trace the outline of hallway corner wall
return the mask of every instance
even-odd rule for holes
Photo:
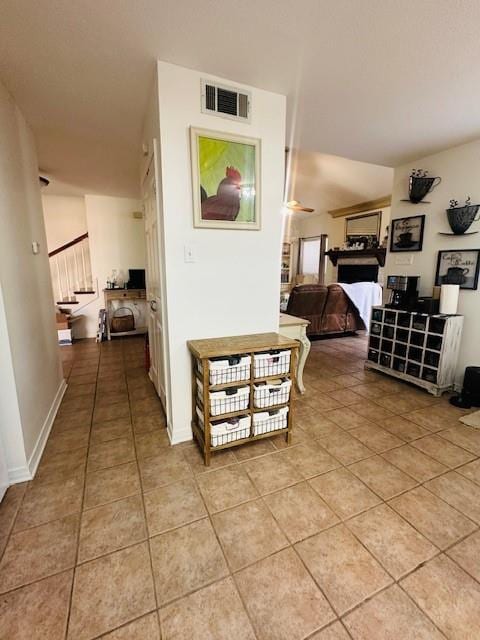
[[[7,464],[12,482],[28,479],[35,468],[53,420],[57,404],[65,387],[60,362],[55,323],[55,314],[38,177],[38,167],[33,136],[21,113],[4,86],[0,83],[0,205],[0,280],[3,302],[3,329],[0,334],[1,345],[0,352],[7,357],[5,364],[9,391],[2,389],[0,432],[6,450]],[[40,251],[36,256],[32,250],[32,241],[39,242]]]
[[[169,429],[172,443],[191,439],[190,360],[185,341],[191,339],[277,331],[280,293],[280,262],[283,219],[282,210],[284,183],[286,101],[284,96],[193,70],[158,61],[158,94],[162,206],[165,246],[164,264],[165,268],[168,332],[168,354],[170,362],[171,408]],[[189,134],[191,126],[261,139],[261,208],[262,224],[260,230],[201,229],[193,227],[192,177]],[[252,108],[250,124],[202,113],[200,95],[202,78],[250,91]],[[186,247],[193,249],[194,262],[185,261]]]

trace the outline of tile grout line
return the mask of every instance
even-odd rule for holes
[[[225,551],[213,522],[212,514],[208,508],[206,501],[197,480],[197,476],[193,471],[189,465],[192,472],[193,480],[197,491],[201,499],[207,515],[210,525],[222,554],[225,562],[225,565],[228,571],[228,576],[231,580],[234,586],[236,592],[240,600],[246,615],[250,623],[254,636],[258,640],[258,636],[257,631],[246,605],[244,599],[241,594],[234,577],[233,572],[228,561]],[[225,580],[225,577],[218,580]],[[239,464],[238,459],[236,464]]]
[[[298,552],[296,548],[297,543],[291,543],[287,535],[284,533],[290,548],[292,549],[295,555],[302,565],[313,582],[325,599],[335,616],[335,620],[329,622],[328,624],[334,624],[332,623],[341,619],[330,600],[327,596],[323,589],[315,579],[309,568],[306,565],[303,559]],[[279,522],[271,510],[266,500],[263,500],[277,525],[279,529],[283,532]],[[314,630],[315,634],[326,626],[324,625]],[[282,549],[266,557],[269,557],[284,550]],[[336,523],[328,528],[332,528],[339,524]],[[316,536],[319,532],[312,534]],[[253,566],[254,563],[248,566]]]
[[[410,572],[404,575],[397,581],[394,580],[394,583],[398,584],[400,580],[403,580],[409,575],[431,560],[435,558],[439,557],[439,555],[443,554],[451,560],[457,566],[468,575],[477,582],[479,581],[472,576],[462,567],[452,558],[446,555],[449,550],[453,547],[458,544],[463,540],[467,538],[472,535],[478,531],[478,527],[477,523],[473,523],[477,528],[475,530],[465,535],[464,537],[460,538],[444,549],[440,549],[439,553],[423,563],[422,563],[416,567]],[[403,520],[411,527],[417,531],[424,539],[431,541],[425,536],[418,531],[415,526],[408,521],[399,513],[392,507],[388,504],[388,500],[390,500],[406,493],[413,489],[408,489],[390,498],[385,499],[380,496],[381,504],[385,504],[391,508],[397,516],[398,516]],[[81,510],[78,530],[77,537],[77,550],[76,548],[77,557],[78,559],[79,543],[79,538],[81,527],[81,523],[85,509],[83,507],[85,494],[86,482],[86,478],[87,472],[85,467],[83,471],[84,484],[83,488],[82,497],[82,506]],[[243,465],[248,462],[252,460],[259,460],[264,457],[273,453],[281,453],[281,450],[273,450],[267,453],[260,456],[256,456],[252,458],[242,461],[238,461],[230,466],[234,464]],[[16,512],[9,534],[9,539],[12,534],[14,527],[15,522],[17,518],[22,504],[24,500],[28,490],[28,486],[23,494]],[[140,479],[141,485],[141,491],[140,491],[142,498],[144,514],[145,524],[147,528],[147,537],[149,542],[151,537],[155,537],[149,535],[148,523],[147,523],[145,506],[144,501],[144,496],[145,492],[143,490],[143,485]],[[309,481],[316,477],[323,475],[331,471],[325,471],[324,473],[318,474],[309,478],[303,478],[296,483],[289,486],[295,486],[303,482],[309,485]],[[193,476],[193,479],[196,485],[198,491],[198,486],[197,477],[203,474],[195,474],[193,470],[192,465],[186,459],[184,454],[183,456],[190,468]],[[91,444],[92,444],[91,439],[92,428],[93,420],[93,410],[92,412],[89,434],[89,440],[87,449],[87,453],[89,452]],[[425,489],[443,503],[444,501],[451,509],[458,510],[454,506],[444,500],[435,494],[433,494],[426,486]],[[136,449],[136,444],[134,435],[133,433],[133,438],[135,450],[135,461],[138,469],[139,462],[138,455]],[[412,478],[417,483],[415,487],[424,487],[425,483],[429,482],[432,478],[427,479],[423,482],[420,482]],[[441,477],[456,469],[457,467],[453,468],[449,467],[446,471],[439,475],[433,477]],[[264,504],[266,504],[268,510],[271,511],[267,502],[264,495],[260,495],[260,496],[254,499],[259,500],[257,499],[262,498]],[[98,373],[100,369],[98,367],[97,372],[97,381],[95,385],[95,398],[98,391],[98,381],[99,373]],[[353,518],[361,514],[356,514],[349,518],[340,520],[343,525],[344,524]],[[130,412],[131,421],[132,419],[131,407],[130,400],[130,392],[127,386],[128,397]],[[378,561],[367,548],[367,552],[375,558],[375,559],[380,565],[386,572],[386,570],[382,563]],[[284,487],[281,488],[271,493],[277,493],[282,491],[286,488]],[[361,606],[362,604],[375,596],[372,595],[371,597],[366,599],[361,603],[357,606]],[[440,435],[440,432],[429,432],[429,435]],[[477,455],[472,452],[467,452],[474,456],[474,460],[478,459]],[[463,511],[458,511],[463,515],[470,521],[470,517],[463,513]],[[211,514],[207,508],[207,517],[211,520]],[[362,512],[365,513],[379,505],[376,505]],[[294,545],[287,540],[288,543],[285,549],[290,546],[294,547]],[[234,579],[235,572],[233,572],[229,569],[231,577]],[[382,457],[381,453],[374,452],[373,456],[374,455]],[[343,468],[348,469],[347,465],[342,464],[339,468]],[[150,562],[152,560],[150,548],[150,543],[149,545]],[[335,514],[335,510],[331,508],[326,500],[326,503]],[[338,525],[341,523],[337,523],[328,528],[331,528]],[[116,500],[110,501],[105,504],[111,504],[112,502],[116,502]],[[156,591],[155,580],[154,583],[155,597],[156,595]],[[281,551],[277,551],[269,555],[275,555],[275,553],[279,553]],[[76,567],[78,564],[77,561],[73,571],[76,571]],[[469,478],[465,478],[474,484],[477,484],[473,481],[469,480]],[[275,517],[272,512],[272,516],[276,522],[277,522]],[[108,468],[112,468],[116,466],[121,466],[119,465],[114,465]],[[217,537],[217,538],[223,553],[223,549]],[[348,611],[345,615],[349,614],[353,609]],[[203,494],[199,491],[203,501]],[[72,591],[73,589],[74,579],[72,581]],[[21,585],[18,589],[22,589],[21,588],[26,585]],[[140,618],[149,614],[144,614],[138,618]],[[454,443],[450,443],[457,447],[459,446]],[[364,484],[361,478],[357,479]],[[172,484],[178,481],[174,481],[167,484]],[[368,485],[364,485],[367,486],[371,492],[372,490]],[[216,534],[215,528],[213,526],[213,522],[212,527]],[[350,532],[356,537],[354,533],[349,529]],[[32,582],[37,582],[44,578],[40,578],[39,580]],[[348,433],[348,430],[344,429],[340,427],[341,428]],[[401,472],[406,473],[398,467]],[[62,573],[66,570],[62,570],[62,571],[57,573]],[[158,608],[158,601],[156,597],[157,603],[157,610]],[[314,536],[318,534],[319,533],[311,534]],[[255,487],[255,482],[251,479],[254,485]],[[152,576],[153,574],[153,564],[152,566]],[[69,607],[69,617],[70,615],[70,605]],[[320,494],[320,497],[323,501],[323,498]],[[238,505],[233,505],[235,506],[230,508],[234,508]],[[115,551],[111,552],[112,553],[119,550],[116,549]],[[125,369],[123,369],[124,375],[125,373]],[[215,472],[214,468],[211,472]],[[319,411],[320,415],[323,412]],[[390,464],[396,465],[387,461]],[[280,526],[280,530],[283,531],[283,530]],[[408,441],[407,444],[411,442],[412,441]],[[464,466],[462,464],[457,466]],[[307,538],[313,536],[307,536],[306,540]],[[227,563],[227,567],[229,567],[228,562]],[[355,437],[352,433],[351,436]],[[325,528],[320,531],[326,530]],[[346,405],[345,408],[349,408]],[[402,444],[397,446],[403,446]],[[430,457],[426,453],[427,457]],[[349,464],[355,464],[354,462]],[[132,547],[133,545],[127,545]],[[14,591],[17,589],[15,589],[10,591]],[[245,605],[244,603],[245,611],[246,609]],[[69,416],[68,412],[66,415]],[[313,440],[316,441],[315,437]],[[128,464],[126,463],[120,463],[123,464]],[[183,526],[185,525],[180,525],[180,527]],[[105,555],[110,555],[108,554],[102,554]],[[257,562],[251,564],[253,564],[260,561],[255,561]],[[103,557],[102,555],[98,557]],[[55,573],[51,575],[56,575]],[[31,582],[27,584],[32,584]],[[103,469],[98,470],[102,471]],[[381,428],[380,426],[379,424],[379,428]],[[359,541],[362,545],[361,541]],[[243,570],[244,568],[240,569]],[[424,610],[419,609],[422,611]],[[253,566],[249,565],[247,566]],[[71,606],[71,600],[70,603]],[[425,436],[420,436],[423,437]],[[294,445],[297,446],[299,445]],[[458,447],[461,448],[463,447]],[[469,450],[464,450],[467,451]],[[88,456],[87,459],[88,461]],[[461,476],[464,477],[466,476]],[[166,486],[168,485],[163,485]],[[272,494],[267,494],[270,495]],[[248,502],[251,500],[247,501]],[[44,524],[46,523],[41,523]],[[278,523],[277,524],[279,527]],[[40,526],[42,525],[37,525]],[[348,530],[348,525],[347,528]],[[162,534],[157,534],[160,535]],[[209,583],[212,584],[214,583]],[[205,587],[200,587],[203,588]],[[9,593],[11,592],[6,592]]]
[[[135,455],[135,459],[140,485],[140,497],[142,505],[144,523],[147,537],[146,541],[148,553],[155,605],[155,610],[160,637],[162,636],[161,623],[159,613],[159,600],[157,592],[157,586],[155,576],[151,546],[150,541],[150,534],[145,503],[143,487],[143,481],[138,458],[137,446],[134,432],[133,431],[133,418],[129,385],[127,380],[127,393],[130,419],[132,427],[132,436]],[[129,624],[132,621],[128,621]]]
[[[95,381],[95,388],[93,405],[91,417],[88,441],[85,466],[83,476],[83,487],[78,524],[77,541],[70,593],[64,638],[68,638],[72,611],[73,595],[76,577],[80,544],[80,538],[83,519],[83,507],[85,498],[86,484],[86,474],[89,458],[94,411],[97,392],[98,380],[100,368],[101,356],[101,351],[99,347],[99,353],[97,371]]]
[[[357,609],[383,592],[395,585],[401,586],[400,581],[404,579],[416,571],[425,564],[430,561],[440,556],[443,552],[440,549],[438,554],[436,554],[427,560],[421,563],[415,567],[409,572],[400,577],[397,581],[386,568],[381,561],[378,560],[375,556],[356,535],[356,534],[347,527],[347,529],[364,548],[367,552],[378,564],[393,581],[393,582],[372,594],[361,602],[345,612],[339,615],[336,610],[327,598],[327,600],[340,621],[341,621],[343,625],[343,619]],[[380,505],[376,505],[350,518],[345,520],[340,523],[341,525],[346,526],[345,523],[350,519],[352,519],[358,515],[362,515],[375,508],[384,504],[388,506],[386,500],[378,496],[382,501]],[[294,544],[294,549],[308,572],[311,576],[315,583],[320,588],[319,583],[315,579],[313,575],[303,561]],[[425,612],[416,605],[416,603],[412,601],[416,608],[424,614],[441,633],[441,631],[438,627],[429,617]],[[333,526],[339,526],[338,523],[328,528],[330,529],[335,527]],[[325,529],[320,532],[314,535],[314,536],[318,535],[327,529]],[[428,540],[423,534],[419,534],[424,538]],[[396,514],[398,515],[405,521],[400,514]],[[347,468],[344,464],[343,468]],[[407,597],[411,600],[410,596]],[[433,546],[435,547],[437,546],[432,544]],[[406,521],[409,525],[408,521]],[[456,545],[458,541],[455,543]],[[396,511],[393,512],[397,513]]]
[[[295,544],[304,540],[306,540],[317,535],[322,532],[335,527],[341,524],[344,524],[355,517],[359,515],[362,515],[375,508],[376,507],[380,506],[380,504],[377,504],[357,514],[355,514],[346,519],[342,520],[341,521],[323,529],[321,531],[306,537],[301,540],[297,541]],[[447,548],[439,550],[439,554],[437,554],[431,558],[428,560],[430,560],[447,551],[454,546],[474,533],[476,532],[472,530],[472,532],[468,534],[460,539],[457,540],[453,543]],[[409,572],[403,575],[399,580],[401,580],[408,576],[411,573],[415,571],[426,562],[422,563],[413,569]],[[258,560],[254,562],[247,565],[241,569],[235,572],[230,573],[232,576],[239,571],[252,566],[258,562],[260,561]],[[260,495],[253,499],[252,499],[240,504],[247,504],[245,503],[265,498],[265,496]],[[232,507],[230,507],[219,512],[214,512],[217,513],[221,513],[230,509],[236,508],[236,507],[241,505],[235,505]],[[98,557],[102,557],[106,556],[111,555],[120,549],[115,550]],[[190,595],[195,592],[199,590],[201,588],[203,588],[208,585],[204,585],[198,589],[188,592],[188,595]],[[302,483],[303,482],[308,482],[308,478],[303,480],[290,486],[295,486]],[[187,594],[182,594],[184,595],[178,597],[174,599],[168,603],[176,601],[187,595]],[[122,549],[134,546],[139,543],[138,542],[127,545],[126,547],[122,547]],[[277,551],[266,556],[263,560],[279,552]],[[382,568],[386,570],[382,563],[373,556],[378,563],[382,566]],[[162,535],[162,533],[166,533],[166,531],[158,534],[155,534],[148,537],[156,537],[156,535]],[[90,562],[98,558],[93,558],[86,561],[83,564]],[[410,526],[416,530],[415,526],[410,523],[407,520],[407,522]],[[283,487],[285,488],[280,489],[275,492],[271,492],[273,493],[277,493],[288,487]],[[174,528],[169,531],[174,530],[186,525],[181,525],[179,526]],[[430,542],[432,542],[426,538],[421,533],[421,532],[418,532],[420,535]],[[396,514],[403,519],[405,519],[399,513],[395,511]],[[39,580],[34,581],[28,584],[31,584],[39,581],[44,578],[40,578]],[[383,504],[387,504],[387,503],[384,499],[380,498],[381,499]],[[203,519],[207,516],[201,516],[203,517],[197,519],[196,521],[201,520],[199,519]],[[293,546],[295,545],[289,542],[287,546]],[[111,501],[111,502],[107,504],[112,504],[110,503],[115,502],[118,500]],[[367,550],[371,556],[372,555],[370,551],[367,548]],[[207,508],[207,514],[210,515],[210,513]],[[356,537],[354,532],[352,531],[350,532]],[[178,481],[173,482],[168,484],[173,484]],[[363,542],[362,544],[360,540],[359,541],[364,547]],[[471,577],[475,580],[476,580],[472,575]],[[218,582],[216,581],[208,584],[213,584],[214,582]],[[254,460],[259,458],[253,458],[253,460]],[[272,515],[276,521],[275,516]],[[65,570],[61,570],[63,571],[57,573],[61,573]],[[443,502],[444,501],[437,497],[439,499]],[[200,493],[201,494],[203,499],[203,496],[200,491]],[[316,476],[313,477],[319,477],[318,475]],[[393,499],[392,497],[388,500]],[[325,475],[323,474],[318,474],[320,475]],[[199,475],[203,475],[201,474],[196,474]],[[273,495],[271,494],[266,494],[269,495]],[[227,466],[231,466],[233,465],[229,465]],[[324,473],[328,473],[330,472],[326,472]],[[164,485],[162,486],[166,486],[168,485]],[[321,495],[320,497],[323,499]],[[284,547],[284,549],[286,548],[288,547]],[[229,566],[228,564],[227,562],[227,566]],[[53,574],[51,575],[55,575],[57,574]],[[369,597],[367,600],[370,599]],[[309,478],[312,479],[314,478]],[[417,485],[420,486],[422,485]],[[268,503],[267,506],[268,508]],[[223,552],[223,547],[222,550]]]

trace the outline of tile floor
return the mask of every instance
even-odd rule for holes
[[[295,399],[296,421],[292,447],[278,437],[216,454],[208,471],[194,443],[170,447],[159,403],[143,369],[143,347],[141,339],[118,340],[99,346],[88,340],[62,350],[68,387],[34,481],[11,487],[0,507],[0,639],[92,640],[96,638],[144,640],[422,640],[442,638],[472,640],[480,636],[480,432],[457,422],[461,413],[447,402],[384,376],[364,371],[365,339],[356,337],[314,342],[305,373],[306,395]]]

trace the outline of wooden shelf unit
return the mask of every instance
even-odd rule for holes
[[[282,245],[281,268],[281,291],[289,291],[292,283],[292,275],[293,261],[292,257],[293,243],[289,242],[284,242]]]
[[[221,338],[188,341],[187,345],[190,351],[192,359],[192,432],[201,449],[206,466],[210,465],[211,454],[215,451],[237,446],[260,439],[285,434],[287,443],[290,443],[293,424],[292,400],[294,389],[297,354],[299,344],[296,340],[274,333],[265,333]],[[239,354],[249,355],[251,359],[249,379],[214,385],[210,384],[209,359],[213,358],[234,356]],[[250,386],[248,407],[244,410],[214,416],[210,414],[209,392],[240,386]],[[289,402],[266,408],[258,408],[254,406],[254,385],[259,382],[272,380],[280,377],[289,378],[292,383],[290,391]],[[210,422],[238,416],[251,416],[250,435],[246,437],[215,446],[211,444]],[[277,350],[291,350],[290,371],[274,376],[254,378],[254,354]],[[288,406],[287,427],[254,436],[253,417],[255,413],[280,409]],[[198,381],[203,385],[202,404],[197,403]],[[200,426],[197,414],[197,407],[199,408],[203,418],[204,429]]]
[[[459,315],[424,314],[383,307],[373,307],[370,328],[368,358],[364,368],[377,370],[421,387],[436,396],[453,387],[461,339],[464,317]]]

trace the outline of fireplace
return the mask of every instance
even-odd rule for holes
[[[349,283],[364,282],[377,282],[379,266],[378,264],[338,264],[338,270],[337,281],[349,284]]]

